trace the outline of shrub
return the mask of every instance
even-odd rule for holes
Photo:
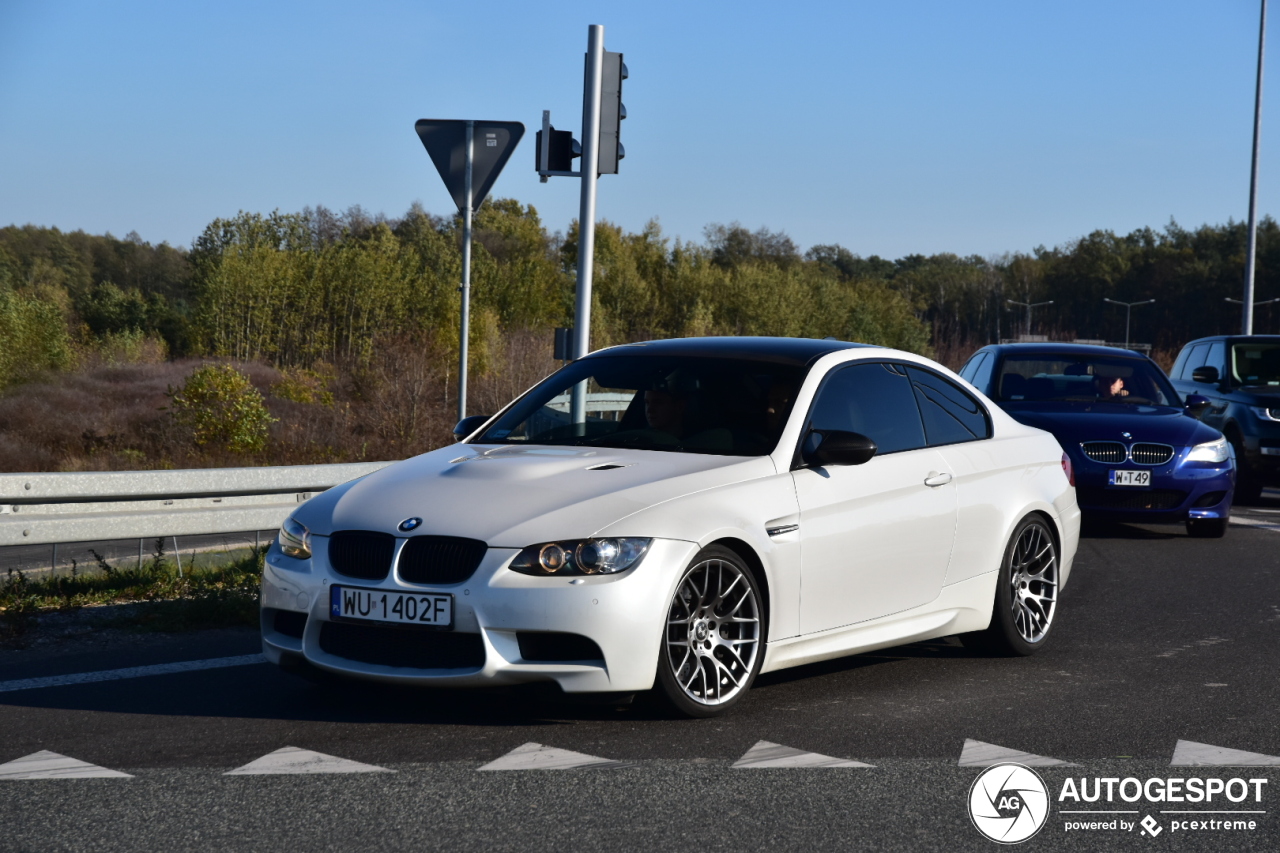
[[[178,424],[189,431],[195,444],[221,446],[234,453],[258,453],[265,449],[270,424],[275,420],[269,415],[263,398],[245,374],[228,364],[209,364],[194,371],[179,390],[168,392],[172,402],[171,410]]]

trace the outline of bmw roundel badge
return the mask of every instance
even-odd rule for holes
[[[1132,440],[1132,434],[1127,431],[1123,431],[1121,434],[1124,439],[1128,440]]]
[[[406,532],[413,531],[421,525],[422,519],[418,517],[412,517],[406,519],[399,524],[399,530]]]

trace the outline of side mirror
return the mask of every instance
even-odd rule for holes
[[[1198,383],[1215,384],[1219,382],[1219,373],[1216,367],[1206,365],[1194,369],[1192,375],[1192,380]]]
[[[813,430],[806,438],[802,447],[802,457],[806,463],[813,466],[846,465],[861,465],[870,460],[878,450],[875,442],[867,436],[853,432],[834,430],[817,431]]]
[[[480,427],[484,423],[492,417],[491,415],[477,415],[467,417],[459,421],[453,429],[453,436],[460,441]]]
[[[1209,399],[1201,395],[1195,394],[1186,396],[1184,413],[1191,417],[1198,419],[1207,411],[1211,404]]]

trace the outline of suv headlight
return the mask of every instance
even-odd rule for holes
[[[312,555],[309,529],[291,517],[286,519],[279,532],[277,539],[281,551],[287,556],[298,559],[309,559]]]
[[[1280,407],[1273,407],[1269,408],[1259,407],[1249,407],[1252,412],[1259,418],[1266,421],[1273,421],[1280,422]]]
[[[1216,440],[1200,444],[1193,447],[1187,457],[1187,461],[1194,461],[1214,463],[1222,463],[1229,459],[1230,449],[1226,439],[1223,437]]]
[[[638,564],[646,553],[653,539],[645,538],[609,538],[561,541],[542,543],[527,547],[513,560],[509,567],[512,571],[537,576],[550,576],[609,574],[621,572]]]

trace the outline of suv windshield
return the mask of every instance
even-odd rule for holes
[[[1057,353],[1021,353],[1005,358],[1001,366],[996,399],[1003,401],[1067,401],[1174,406],[1179,405],[1176,394],[1160,370],[1150,361],[1131,358],[1083,355],[1079,357]]]
[[[806,369],[797,365],[744,359],[625,354],[587,358],[569,365],[531,390],[477,439],[476,443],[598,446],[725,455],[757,456],[769,454],[777,443]],[[581,395],[581,416],[574,422],[575,394]]]
[[[1238,343],[1232,346],[1232,372],[1234,380],[1239,384],[1247,386],[1280,385],[1280,344],[1268,343]]]

